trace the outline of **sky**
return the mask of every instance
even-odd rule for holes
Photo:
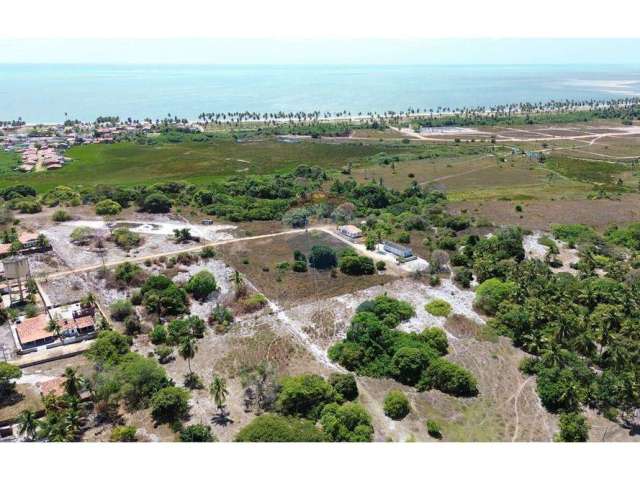
[[[640,2],[629,0],[538,0],[531,2],[512,0],[401,0],[325,0],[318,2],[295,0],[246,0],[231,2],[211,0],[190,0],[186,2],[171,0],[110,0],[106,3],[81,0],[32,0],[21,2],[2,2],[0,37],[0,63],[137,63],[298,64],[302,63],[323,64],[357,63],[363,64],[576,63],[639,63],[640,39],[637,23]]]

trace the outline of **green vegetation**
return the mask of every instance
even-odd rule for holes
[[[385,397],[383,407],[385,415],[394,420],[401,420],[410,413],[410,405],[406,396],[400,390],[391,390]]]
[[[186,293],[183,289],[179,288],[169,279],[162,275],[150,276],[141,289],[141,293],[143,297],[143,304],[149,312],[154,312],[160,315],[178,315],[186,313],[188,301]]]
[[[476,290],[476,296],[475,305],[489,315],[494,315],[496,312],[500,303],[511,298],[515,294],[516,286],[513,282],[503,281],[497,278],[490,278],[481,283]]]
[[[253,420],[239,432],[235,439],[238,442],[323,442],[327,440],[325,434],[315,426],[314,422],[309,420],[291,417],[285,417],[274,414],[264,414],[257,417]]]
[[[211,430],[211,426],[200,424],[196,424],[194,425],[190,425],[184,428],[180,433],[179,437],[181,442],[197,442],[201,443],[208,442],[213,442],[217,441],[217,439]]]
[[[193,295],[193,297],[197,300],[203,301],[218,288],[215,278],[212,273],[206,270],[202,270],[190,278],[186,286],[186,290]]]
[[[12,394],[15,390],[15,383],[12,381],[22,377],[22,370],[18,367],[5,362],[0,362],[0,401],[4,400],[7,397]]]
[[[332,373],[328,380],[329,384],[347,401],[352,401],[357,398],[359,394],[355,376],[352,374],[348,374]]]
[[[122,209],[120,204],[109,199],[105,199],[97,203],[95,208],[97,215],[116,215],[120,213]]]
[[[331,247],[320,245],[313,245],[309,257],[309,264],[314,268],[322,270],[332,268],[338,265],[337,253]]]
[[[574,412],[561,414],[559,422],[560,430],[558,434],[556,435],[555,440],[559,442],[586,442],[589,437],[589,427],[585,418],[582,414]]]
[[[432,315],[437,316],[443,317],[447,317],[451,313],[452,309],[451,305],[447,302],[443,300],[437,299],[432,301],[425,305],[425,310]]]
[[[71,216],[67,211],[61,209],[57,210],[56,210],[52,216],[52,220],[55,222],[65,222],[71,220]]]
[[[447,353],[448,345],[445,333],[438,328],[428,328],[419,334],[402,332],[394,329],[400,322],[414,315],[413,309],[406,303],[384,296],[380,296],[359,306],[348,330],[346,339],[333,345],[329,350],[329,357],[346,368],[361,375],[377,377],[391,377],[406,385],[417,385],[419,389],[436,388],[451,394],[464,396],[477,394],[475,380],[471,374],[461,367],[450,363],[439,357]]]
[[[370,442],[373,438],[374,431],[371,421],[371,417],[364,407],[356,403],[347,403],[340,405],[332,403],[325,406],[320,419],[320,423],[324,432],[328,437],[330,441],[337,442]]]
[[[110,442],[136,442],[136,435],[137,429],[133,426],[128,426],[124,425],[114,427],[111,433],[110,438]]]
[[[337,400],[341,400],[341,397],[335,389],[321,377],[317,375],[299,375],[301,376],[287,377],[282,381],[281,388],[276,401],[276,409],[281,413],[285,415],[299,416],[317,420],[319,418],[324,406]]]
[[[153,396],[150,403],[152,410],[152,417],[159,423],[173,423],[185,417],[189,410],[188,401],[190,396],[187,390],[173,386],[167,386],[157,391]]]
[[[575,158],[555,157],[546,161],[545,165],[549,168],[559,173],[564,176],[575,180],[602,185],[614,186],[618,176],[629,169],[623,165],[601,161],[580,160]]]
[[[341,253],[339,267],[341,272],[347,275],[352,275],[356,276],[361,275],[370,275],[374,274],[376,270],[373,261],[370,257],[358,255],[353,249],[347,249]]]

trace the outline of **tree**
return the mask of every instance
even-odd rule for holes
[[[385,397],[383,406],[384,414],[394,420],[401,420],[409,414],[410,410],[410,404],[404,393],[398,390],[391,390]]]
[[[365,256],[349,255],[343,257],[340,261],[340,271],[345,274],[350,275],[372,275],[375,271],[374,263],[372,259]]]
[[[123,358],[125,354],[129,352],[129,343],[126,336],[112,330],[101,330],[87,352],[86,355],[99,366],[112,365],[119,363]]]
[[[511,297],[515,293],[516,285],[514,282],[508,281],[504,282],[497,278],[491,278],[484,281],[476,290],[476,305],[486,313],[493,316],[497,311],[500,304]]]
[[[188,365],[189,374],[191,377],[193,373],[191,369],[190,362],[194,357],[197,351],[197,347],[196,340],[190,336],[186,336],[181,339],[178,347],[178,351],[181,357],[187,361]]]
[[[331,441],[338,442],[368,442],[372,441],[374,430],[371,422],[371,418],[367,411],[360,405],[356,403],[346,403],[340,406],[336,403],[332,403],[324,406],[320,419],[320,423]]]
[[[445,393],[463,396],[474,396],[478,394],[477,383],[472,374],[462,367],[441,358],[437,358],[432,360],[424,372],[418,385],[418,390],[423,390],[431,388],[435,388]]]
[[[166,386],[155,393],[151,399],[152,417],[159,423],[173,423],[185,417],[189,410],[188,402],[190,397],[188,391],[182,388],[171,386]]]
[[[64,379],[63,386],[66,394],[72,397],[77,398],[79,397],[82,386],[80,378],[77,374],[77,370],[71,367],[67,367],[64,372],[62,376]]]
[[[555,437],[555,441],[560,442],[586,442],[589,437],[589,426],[583,414],[577,412],[561,413],[559,421],[560,430]]]
[[[212,396],[216,405],[220,412],[220,415],[224,415],[225,404],[228,393],[226,381],[221,377],[217,375],[214,375],[210,386],[210,393]]]
[[[52,333],[61,340],[62,338],[62,329],[57,318],[50,318],[46,326],[46,330],[51,333]]]
[[[20,368],[5,362],[0,362],[0,401],[5,399],[15,391],[15,384],[12,380],[18,379],[22,376],[22,372]]]
[[[122,300],[117,300],[111,304],[109,308],[111,317],[113,320],[121,322],[125,320],[126,318],[135,314],[133,306],[130,301],[125,299],[120,299]]]
[[[340,400],[339,396],[333,387],[320,376],[313,374],[307,374],[298,376],[286,377],[282,382],[281,388],[276,401],[276,409],[283,414],[304,417],[312,419],[318,419],[324,405]]]
[[[199,424],[194,425],[190,425],[184,428],[180,433],[179,437],[181,442],[214,442],[218,440],[211,431],[211,427],[207,425]]]
[[[28,441],[34,440],[36,436],[38,424],[36,414],[33,410],[25,410],[17,417],[18,426],[18,430],[19,434],[25,436]]]
[[[430,359],[423,349],[408,347],[402,347],[396,351],[392,359],[393,376],[400,382],[407,385],[415,385],[421,377],[422,373],[429,363]]]
[[[191,277],[186,286],[187,291],[191,293],[196,300],[203,301],[213,292],[218,288],[215,278],[212,273],[206,270],[202,270]]]
[[[314,245],[311,249],[309,257],[309,263],[312,267],[320,270],[329,269],[338,266],[338,260],[336,252],[331,247],[320,245]]]
[[[235,439],[238,442],[323,442],[328,439],[323,432],[318,429],[312,421],[291,417],[285,417],[274,414],[265,414],[259,416],[254,419],[239,432]]]
[[[174,229],[173,231],[176,244],[177,243],[187,243],[192,240],[193,240],[193,237],[189,228],[184,228],[180,229]]]
[[[150,213],[168,213],[171,209],[171,200],[165,195],[161,193],[153,193],[144,198],[143,204],[143,209]]]
[[[355,376],[356,375],[350,374],[332,373],[329,378],[329,383],[346,401],[352,401],[356,399],[359,393]]]

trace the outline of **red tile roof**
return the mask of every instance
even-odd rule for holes
[[[54,336],[55,334],[47,330],[47,326],[50,318],[47,313],[42,313],[35,317],[23,320],[16,328],[17,333],[21,344],[29,343]],[[94,321],[92,317],[88,316],[84,316],[76,319],[63,319],[57,320],[62,332],[75,328],[79,329],[89,327],[94,325]]]

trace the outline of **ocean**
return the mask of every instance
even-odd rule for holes
[[[640,65],[560,65],[368,66],[319,65],[301,66],[165,65],[34,65],[0,64],[0,120],[22,119],[29,123],[64,122],[66,112],[71,119],[93,120],[100,115],[116,115],[126,119],[163,118],[170,115],[194,120],[202,112],[256,111],[261,113],[311,111],[364,113],[405,110],[410,107],[424,109],[488,106],[511,103],[570,99],[574,100],[609,99],[640,95]]]

